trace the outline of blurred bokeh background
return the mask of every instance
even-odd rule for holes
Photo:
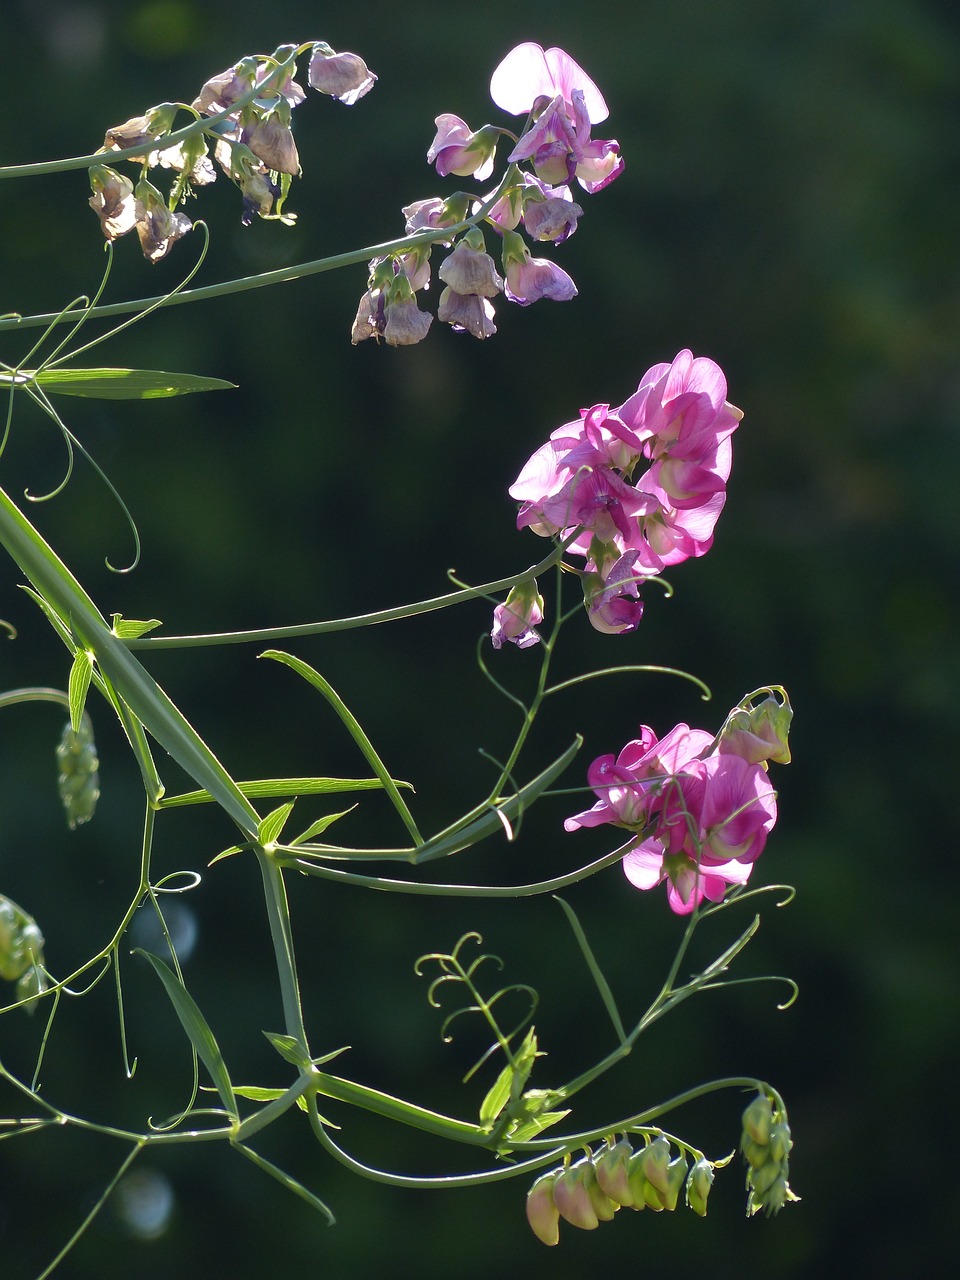
[[[161,619],[170,634],[290,623],[375,609],[446,590],[448,569],[475,583],[533,562],[545,544],[515,530],[507,486],[545,434],[589,403],[624,400],[646,368],[688,346],[721,362],[743,419],[728,502],[711,555],[674,571],[675,599],[651,590],[641,630],[619,641],[570,623],[557,662],[565,674],[622,660],[688,668],[713,687],[710,705],[679,680],[638,675],[585,686],[545,715],[522,772],[530,775],[582,731],[584,764],[652,723],[661,733],[681,718],[713,729],[744,692],[770,681],[787,685],[796,710],[793,765],[777,772],[782,817],[756,878],[797,885],[794,904],[767,912],[742,972],[792,974],[800,1001],[778,1014],[779,988],[750,986],[699,998],[657,1027],[582,1111],[583,1124],[651,1104],[712,1074],[766,1075],[787,1097],[796,1144],[792,1181],[804,1200],[773,1221],[744,1219],[741,1170],[719,1174],[708,1217],[628,1214],[546,1252],[525,1227],[522,1184],[428,1194],[359,1181],[322,1156],[296,1116],[263,1135],[260,1148],[333,1206],[336,1228],[219,1145],[151,1153],[62,1268],[65,1278],[317,1272],[332,1276],[511,1277],[538,1268],[561,1280],[643,1266],[671,1275],[812,1277],[936,1273],[952,1251],[960,919],[952,793],[957,774],[960,426],[960,24],[953,6],[928,0],[603,0],[531,10],[499,0],[468,8],[428,1],[322,9],[302,1],[2,0],[2,164],[90,152],[108,127],[166,99],[192,99],[205,78],[246,54],[314,38],[363,54],[380,81],[354,109],[312,96],[294,119],[304,174],[288,200],[298,224],[240,226],[237,191],[221,179],[192,209],[212,226],[201,284],[375,244],[401,231],[400,205],[470,183],[438,179],[423,161],[439,112],[499,121],[486,92],[491,69],[521,39],[567,48],[604,89],[627,171],[585,206],[578,234],[552,254],[579,282],[573,303],[498,308],[498,335],[483,345],[437,324],[421,346],[401,351],[348,343],[363,267],[160,313],[101,349],[104,363],[189,371],[233,380],[237,392],[141,404],[65,402],[69,423],[132,508],[144,544],[140,568],[124,577],[106,569],[131,557],[130,534],[100,481],[82,464],[64,495],[30,512],[106,612]],[[540,987],[541,1084],[568,1077],[611,1047],[611,1035],[559,907],[548,899],[497,904],[408,899],[303,881],[290,884],[309,1025],[316,1051],[351,1044],[343,1072],[436,1109],[471,1114],[486,1084],[459,1084],[481,1041],[444,1045],[412,963],[476,927],[513,980]],[[396,773],[417,784],[417,816],[432,830],[478,800],[516,725],[473,661],[488,609],[480,604],[418,621],[290,644],[340,689]],[[0,888],[40,921],[52,970],[65,973],[108,938],[136,883],[141,822],[138,777],[116,729],[95,705],[104,795],[94,822],[70,834],[56,800],[53,753],[63,718],[52,708],[7,709],[0,724]],[[233,837],[226,821],[209,812],[171,815],[158,826],[156,871],[200,870],[203,886],[170,902],[191,988],[217,1032],[236,1081],[282,1085],[284,1068],[258,1032],[281,1027],[256,870],[242,858],[204,868]],[[155,654],[149,667],[237,776],[363,772],[358,755],[318,697],[247,647]],[[155,978],[133,959],[124,963],[126,1032],[138,1075],[125,1083],[113,983],[61,1009],[42,1075],[50,1099],[101,1122],[138,1124],[173,1113],[189,1090],[189,1055]],[[5,184],[0,209],[0,311],[52,311],[97,285],[102,243],[82,171]],[[123,1154],[108,1138],[60,1132],[0,1143],[0,1275],[34,1276],[84,1217]],[[570,895],[629,1018],[657,991],[681,928],[658,895],[637,896],[614,869]],[[558,839],[570,797],[538,806],[515,847],[498,840],[430,873],[445,879],[524,882],[568,870],[608,847],[602,831]],[[0,613],[19,633],[0,648],[0,687],[66,684],[67,660],[7,562],[0,562]],[[462,1153],[330,1107],[349,1149],[373,1165],[421,1174],[465,1169]],[[22,409],[1,464],[7,492],[44,493],[63,475],[64,449],[51,423]],[[111,300],[169,290],[196,258],[190,239],[152,268],[131,239],[118,243]],[[723,1095],[670,1119],[671,1126],[717,1155],[737,1143],[741,1098]],[[20,1014],[0,1021],[0,1056],[26,1074],[43,1029]],[[372,799],[342,828],[343,838],[397,840],[385,803]],[[523,688],[537,657],[510,650],[496,670]],[[2,359],[20,359],[36,334],[0,336]],[[736,922],[724,915],[697,945],[721,947]],[[146,920],[135,922],[133,945],[158,947]]]

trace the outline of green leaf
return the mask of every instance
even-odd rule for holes
[[[270,1088],[251,1086],[235,1086],[234,1091],[235,1095],[252,1101],[263,1102],[273,1101],[282,1096],[287,1090],[280,1088]],[[302,1095],[295,1100],[298,1107],[304,1112],[308,1111],[307,1101]]]
[[[79,648],[75,654],[69,677],[68,696],[72,731],[79,734],[86,699],[91,680],[93,668],[93,656],[87,649]]]
[[[159,619],[142,620],[124,619],[122,614],[114,612],[111,616],[113,625],[113,632],[119,639],[137,639],[163,624]]]
[[[352,812],[358,806],[354,805],[347,810],[322,817],[309,826],[306,830],[290,842],[291,846],[295,846],[320,834],[336,821]]]
[[[264,1035],[284,1060],[301,1070],[309,1065],[309,1060],[306,1056],[303,1046],[293,1037],[289,1035],[264,1031]]]
[[[208,862],[208,867],[212,866],[216,863],[227,858],[243,852],[244,848],[250,846],[237,846],[235,845],[223,850]]]
[[[279,837],[294,805],[292,801],[278,807],[260,821],[258,828],[258,840],[261,846],[273,845]]]
[[[508,1062],[499,1075],[481,1104],[479,1116],[481,1126],[487,1129],[492,1128],[493,1123],[500,1114],[510,1098],[511,1090],[511,1083],[516,1070],[513,1064]]]
[[[134,953],[143,955],[150,963],[162,981],[177,1015],[197,1054],[207,1069],[215,1085],[227,1112],[234,1118],[238,1117],[237,1104],[227,1068],[214,1035],[198,1007],[179,979],[161,959],[142,949],[136,949]]]
[[[570,1109],[556,1111],[549,1111],[519,1122],[509,1130],[509,1140],[514,1143],[529,1141],[548,1128],[562,1120],[570,1114]]]
[[[344,792],[382,789],[382,782],[376,778],[355,779],[343,778],[280,778],[237,782],[237,786],[242,795],[250,799],[256,799],[287,795],[323,795]],[[213,798],[207,790],[198,790],[182,794],[164,797],[162,807],[169,808],[211,802]],[[398,781],[397,786],[413,789],[410,783]]]
[[[104,399],[137,399],[162,398],[204,391],[234,389],[236,385],[224,380],[182,373],[118,368],[97,368],[89,369],[53,368],[40,370],[35,373],[22,371],[23,378],[30,378],[49,393]]]

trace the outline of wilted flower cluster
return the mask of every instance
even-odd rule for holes
[[[44,938],[35,921],[14,902],[0,894],[0,979],[16,982],[16,1000],[27,1000],[40,994],[46,989],[46,980],[43,968],[43,954]]]
[[[671,1143],[661,1132],[635,1151],[628,1140],[609,1141],[595,1153],[590,1151],[581,1159],[541,1176],[533,1185],[527,1197],[526,1210],[529,1224],[539,1239],[548,1246],[558,1244],[560,1218],[581,1229],[594,1230],[601,1221],[610,1221],[621,1207],[658,1212],[675,1210],[684,1186],[686,1203],[701,1216],[705,1216],[707,1196],[713,1181],[714,1165],[701,1157],[690,1168],[683,1152],[671,1158]]]
[[[575,179],[590,194],[610,183],[624,169],[616,140],[592,140],[590,127],[608,116],[603,96],[585,72],[562,50],[525,42],[506,56],[491,79],[492,100],[508,113],[527,116],[527,130],[519,137],[491,124],[474,131],[458,116],[446,112],[436,118],[436,134],[426,156],[441,176],[470,176],[483,183],[492,175],[498,143],[504,135],[514,140],[507,174],[495,191],[480,199],[459,193],[446,201],[434,197],[404,208],[407,233],[452,227],[490,204],[483,218],[500,239],[499,267],[488,250],[483,232],[475,225],[457,242],[437,240],[453,250],[437,272],[444,285],[436,311],[440,320],[481,339],[495,334],[493,298],[502,292],[508,300],[526,306],[542,298],[564,301],[575,297],[577,289],[569,274],[548,259],[534,258],[518,227],[533,241],[560,244],[574,232],[584,209],[574,201],[569,184]],[[371,261],[367,292],[362,297],[352,332],[352,342],[381,337],[390,345],[410,345],[424,337],[432,317],[417,308],[414,294],[429,284],[429,245],[418,260],[416,283],[404,261],[409,255],[398,255],[392,278],[384,275],[384,259]]]
[[[243,201],[241,220],[247,226],[255,216],[293,221],[281,210],[293,176],[300,173],[299,158],[291,127],[292,111],[307,95],[293,78],[294,68],[281,66],[299,50],[290,45],[279,47],[271,57],[249,56],[206,82],[191,105],[165,103],[106,131],[103,153],[143,146],[143,154],[129,158],[143,167],[138,184],[104,164],[92,166],[90,173],[93,196],[88,201],[100,219],[106,239],[113,240],[136,227],[144,255],[153,262],[165,256],[174,242],[193,228],[190,219],[176,209],[196,187],[214,182],[217,173],[208,153],[208,137],[214,142],[214,158],[221,169],[239,188]],[[322,41],[312,45],[307,82],[314,89],[350,105],[364,95],[377,80],[360,57],[351,53],[337,53]],[[222,115],[223,119],[166,148],[163,140],[174,132],[174,119],[184,110],[197,120]],[[173,170],[176,176],[167,197],[147,179],[147,172],[158,167]]]
[[[747,1212],[749,1217],[761,1210],[768,1216],[778,1213],[785,1203],[800,1199],[790,1189],[787,1179],[789,1171],[789,1156],[793,1143],[785,1110],[779,1102],[776,1106],[767,1094],[761,1093],[748,1105],[743,1114],[743,1130],[740,1147],[747,1165],[746,1185],[748,1193]]]
[[[602,403],[581,411],[580,420],[562,425],[527,462],[509,493],[521,503],[517,524],[543,536],[570,540],[567,550],[587,558],[581,577],[585,606],[594,628],[619,635],[635,631],[642,617],[641,584],[665,568],[702,555],[712,546],[715,525],[725,500],[732,459],[731,437],[743,414],[726,400],[726,380],[717,363],[684,350],[669,364],[659,364],[646,371],[636,392],[617,408]],[[633,477],[640,466],[646,466],[637,480]]]
[[[594,806],[565,820],[566,831],[610,824],[636,833],[623,858],[624,871],[632,884],[645,891],[666,882],[669,905],[676,914],[689,914],[704,900],[721,901],[728,886],[745,884],[777,818],[776,795],[767,775],[766,760],[789,761],[787,740],[792,711],[782,689],[782,702],[770,693],[755,707],[752,694],[732,713],[718,737],[680,723],[659,741],[651,728],[641,725],[641,737],[628,743],[617,756],[601,755],[588,768],[588,782],[599,798]]]

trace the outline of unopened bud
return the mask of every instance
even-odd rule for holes
[[[666,1192],[668,1185],[668,1168],[670,1157],[670,1145],[665,1136],[662,1135],[653,1142],[644,1147],[637,1155],[637,1162],[642,1168],[646,1178],[658,1192]]]
[[[99,762],[93,737],[92,725],[88,715],[84,714],[78,731],[74,732],[68,721],[56,750],[58,766],[58,786],[69,827],[73,829],[92,818],[100,794],[98,769]]]
[[[587,1185],[587,1176],[596,1178],[590,1160],[582,1160],[558,1172],[553,1188],[554,1203],[561,1216],[574,1226],[589,1230],[595,1229],[599,1224],[599,1219],[591,1201]]]
[[[621,1206],[633,1206],[634,1198],[628,1181],[629,1163],[634,1151],[627,1140],[621,1140],[614,1145],[605,1147],[595,1160],[597,1183],[606,1196]]]
[[[667,1169],[667,1189],[660,1192],[661,1201],[665,1210],[672,1212],[676,1209],[679,1198],[680,1191],[686,1180],[688,1166],[684,1156],[680,1155],[670,1162]]]
[[[558,1173],[554,1171],[540,1177],[533,1185],[528,1193],[526,1203],[526,1213],[528,1222],[535,1235],[546,1245],[556,1245],[559,1240],[559,1214],[553,1199],[553,1188]]]
[[[764,1094],[759,1094],[744,1111],[742,1119],[744,1133],[758,1145],[765,1146],[769,1143],[771,1126],[773,1122],[773,1107],[770,1098]]]
[[[714,1168],[705,1158],[700,1158],[693,1166],[687,1178],[686,1187],[686,1201],[689,1207],[701,1217],[706,1216],[707,1208],[707,1201],[714,1179]]]

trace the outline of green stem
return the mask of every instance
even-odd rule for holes
[[[174,704],[115,635],[74,576],[2,489],[0,489],[0,541],[36,588],[37,592],[85,647],[95,654],[100,670],[135,716],[198,784],[213,795],[246,836],[256,839],[259,819],[253,807],[236,786],[232,778]]]
[[[521,572],[474,587],[470,587],[415,603],[397,606],[371,613],[312,623],[244,631],[172,636],[144,636],[123,641],[129,650],[220,646],[226,644],[271,642],[365,627],[413,617],[505,591],[519,582],[536,577],[556,565],[564,553],[564,546],[557,546],[539,563]]]
[[[281,870],[271,857],[258,848],[257,855],[262,875],[265,900],[281,991],[286,1032],[302,1046],[305,1057],[310,1055],[303,1021],[289,913],[289,907]]]
[[[85,315],[88,320],[134,313],[143,309],[171,306],[222,297],[261,288],[350,266],[365,264],[374,258],[405,252],[424,245],[451,239],[481,221],[500,197],[499,188],[466,219],[454,225],[438,229],[426,229],[371,246],[258,274],[172,294],[131,300],[87,308]],[[53,325],[64,321],[63,313],[45,313],[28,316],[0,319],[0,331]]]

